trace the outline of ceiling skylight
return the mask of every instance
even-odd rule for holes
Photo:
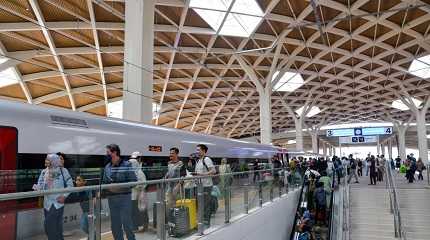
[[[311,108],[311,109],[306,116],[307,117],[312,117],[320,113],[321,111],[319,107],[315,106]],[[301,115],[303,111],[304,106],[303,106],[295,111],[299,115]]]
[[[121,99],[120,101],[116,101],[114,102],[108,103],[108,117],[117,118],[123,118],[123,102]],[[154,119],[158,117],[159,111],[160,109],[159,104],[153,103],[152,106],[152,111],[153,115],[152,118]]]
[[[304,81],[301,75],[302,74],[291,72],[287,72],[283,73],[280,74],[283,74],[273,88],[273,91],[277,91],[292,92],[301,87],[304,83]],[[278,70],[277,72],[275,72],[272,78],[272,82],[273,81],[277,78],[280,73]]]
[[[426,78],[430,78],[430,55],[429,55],[413,60],[408,70],[410,73],[416,76],[426,79]]]
[[[10,85],[18,83],[18,77],[14,71],[13,68],[7,68],[7,69],[0,72],[0,87],[4,87]],[[1,64],[7,61],[7,58],[4,58],[0,57],[0,64]]]
[[[409,107],[403,103],[400,99],[393,101],[392,105],[391,105],[392,107],[400,110],[403,111],[409,110]],[[422,101],[418,100],[419,99],[412,98],[413,103],[419,108],[420,104],[421,106]]]
[[[190,0],[190,7],[204,20],[209,24],[209,26],[222,35],[245,37],[249,37],[250,35],[261,21],[264,14],[257,2],[254,0],[211,0],[209,5],[207,0]],[[232,2],[234,6],[231,6]],[[225,22],[223,22],[225,18]]]

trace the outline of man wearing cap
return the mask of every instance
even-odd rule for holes
[[[124,187],[120,188],[111,188],[106,191],[109,205],[111,220],[111,228],[114,240],[124,240],[123,231],[124,231],[128,240],[135,240],[135,236],[133,232],[132,212],[131,189],[130,187]],[[106,153],[108,162],[104,169],[103,180],[103,184],[109,184],[133,182],[138,180],[130,162],[125,160],[121,159],[119,146],[115,144],[106,145]]]

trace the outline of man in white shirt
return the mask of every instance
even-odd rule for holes
[[[216,170],[212,160],[208,157],[206,155],[208,149],[206,145],[200,143],[197,147],[197,152],[199,156],[199,160],[197,162],[195,167],[195,171],[194,175],[199,176],[208,176],[216,174]],[[204,217],[203,222],[208,228],[210,225],[210,220],[211,210],[210,206],[211,198],[211,193],[213,184],[211,176],[210,177],[202,179],[202,181],[204,192]]]

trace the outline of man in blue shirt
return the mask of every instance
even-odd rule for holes
[[[113,188],[106,191],[110,210],[111,220],[111,228],[113,236],[115,240],[123,240],[123,229],[126,234],[128,240],[135,240],[135,236],[133,232],[132,213],[131,188],[127,187],[128,188]],[[120,158],[120,149],[118,145],[114,144],[106,145],[106,153],[109,161],[105,167],[103,177],[103,184],[120,183],[133,182],[138,181],[134,171],[131,166],[131,163]]]

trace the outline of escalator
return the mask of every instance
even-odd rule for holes
[[[305,175],[302,185],[299,199],[296,210],[296,213],[292,230],[290,236],[289,240],[306,240],[310,239],[323,240],[329,240],[331,232],[332,216],[334,191],[331,191],[331,194],[326,198],[326,202],[329,206],[325,212],[326,213],[321,213],[321,211],[317,211],[315,205],[314,201],[313,192],[315,189],[315,185],[318,181],[318,179],[307,178]],[[332,189],[334,189],[334,177],[331,177],[330,184]],[[317,219],[326,219],[321,221],[317,221]]]

